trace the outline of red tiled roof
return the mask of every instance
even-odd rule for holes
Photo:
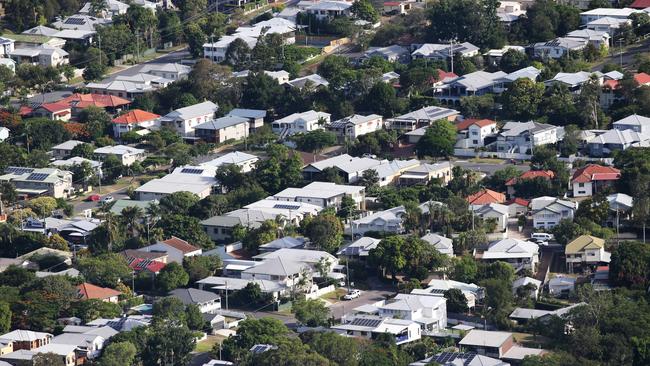
[[[173,236],[171,238],[163,241],[162,242],[168,245],[177,249],[185,254],[199,250],[201,248],[199,248],[188,243],[188,242]]]
[[[553,171],[547,170],[546,171],[540,170],[533,170],[525,172],[520,176],[515,178],[512,178],[506,182],[506,186],[510,186],[516,184],[520,180],[524,180],[533,179],[539,177],[549,179],[553,179],[555,175]]]
[[[51,113],[53,113],[70,109],[69,105],[64,103],[60,103],[56,102],[58,103],[46,103],[42,104],[38,107],[36,108],[42,108],[46,110]]]
[[[31,114],[33,110],[32,108],[25,106],[21,106],[19,110],[19,114],[22,116],[26,116]]]
[[[149,112],[138,109],[135,109],[113,119],[112,122],[118,124],[135,124],[153,120],[158,118],[161,116],[154,113]]]
[[[153,273],[157,273],[161,271],[166,265],[165,263],[159,261],[142,259],[143,258],[134,258],[128,262],[129,267],[134,270],[137,271],[147,270]]]
[[[619,84],[619,81],[617,80],[611,80],[611,79],[603,82],[603,87],[605,87],[613,90],[618,88]]]
[[[481,205],[493,203],[502,203],[506,201],[506,198],[504,194],[488,189],[484,189],[480,191],[467,197],[467,201],[472,205]]]
[[[77,108],[85,108],[91,106],[96,106],[102,108],[114,108],[132,103],[129,100],[111,95],[93,94],[84,94],[76,93],[59,101],[59,103],[65,103]]]
[[[593,181],[598,180],[618,180],[620,177],[620,170],[612,167],[605,166],[594,164],[589,164],[577,170],[573,175],[571,182],[574,183],[584,183]]]
[[[510,200],[505,203],[506,205],[517,204],[528,208],[530,201],[527,200],[522,198],[517,197],[515,198]]]
[[[480,127],[483,127],[491,125],[496,123],[495,121],[488,119],[465,119],[465,120],[458,122],[456,125],[457,130],[460,131],[464,130],[475,124],[476,125]]]
[[[79,298],[84,299],[98,299],[102,300],[121,295],[122,293],[118,291],[113,289],[100,287],[89,283],[83,283],[79,285],[78,284],[77,289],[79,294]]]
[[[459,76],[453,72],[448,72],[441,69],[438,69],[438,76],[439,80],[443,80],[447,78],[456,78]]]
[[[650,7],[650,0],[636,0],[631,4],[629,6],[630,8],[639,9],[644,9]]]
[[[634,79],[636,80],[639,85],[643,85],[650,84],[650,75],[647,74],[642,72],[643,73],[638,73],[634,75]]]

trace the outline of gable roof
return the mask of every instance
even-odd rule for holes
[[[174,119],[178,118],[184,120],[195,118],[200,116],[213,113],[218,110],[218,105],[210,101],[207,101],[199,103],[193,105],[177,109],[171,112],[164,116],[165,119]]]
[[[79,298],[86,300],[87,299],[101,299],[99,300],[107,299],[111,297],[118,296],[122,294],[121,292],[113,289],[101,287],[85,282],[77,286],[78,294]]]
[[[162,241],[162,242],[184,253],[185,254],[199,250],[201,249],[197,247],[184,240],[181,239],[174,236],[170,237],[172,238]]]
[[[76,108],[85,108],[91,106],[96,106],[102,108],[113,108],[131,104],[129,100],[115,96],[98,94],[85,94],[75,93],[59,101],[61,103],[65,103]]]
[[[530,201],[522,198],[516,197],[515,198],[510,200],[505,203],[507,205],[517,204],[526,207],[528,207],[530,203]]]
[[[156,119],[160,117],[160,115],[142,110],[139,109],[135,109],[113,119],[112,122],[118,124],[126,124],[139,123],[149,121]]]
[[[213,301],[220,300],[220,296],[212,292],[210,292],[192,288],[179,288],[169,292],[169,295],[177,298],[186,305],[195,304],[201,304]]]
[[[549,180],[555,178],[555,173],[550,170],[531,170],[523,173],[518,177],[512,178],[508,180],[504,185],[509,186],[516,184],[520,180],[535,179],[533,178],[541,177]]]
[[[604,239],[603,239],[588,235],[581,235],[566,245],[565,250],[565,254],[578,254],[582,252],[587,249],[598,249],[603,248],[605,243]]]
[[[485,127],[491,125],[496,124],[496,122],[492,120],[488,119],[466,119],[462,121],[461,121],[456,124],[456,128],[459,132],[460,131],[467,129],[472,125],[476,125],[480,127]]]
[[[589,164],[577,170],[573,175],[571,182],[574,183],[584,183],[594,181],[605,181],[618,180],[621,175],[620,170],[612,167],[604,166],[596,164]]]
[[[470,205],[482,205],[492,203],[502,203],[506,201],[506,198],[504,194],[488,189],[484,189],[471,195],[466,198]]]
[[[70,108],[71,107],[67,104],[63,103],[44,103],[34,109],[37,109],[42,108],[51,113],[54,113],[69,110]]]
[[[19,341],[17,342],[26,341],[34,341],[40,339],[47,338],[51,338],[52,334],[41,332],[37,332],[29,330],[21,330],[19,329],[0,335],[0,339],[4,340]]]

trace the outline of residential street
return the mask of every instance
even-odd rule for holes
[[[525,164],[517,164],[519,165],[507,164],[505,160],[501,163],[491,163],[473,162],[466,160],[457,160],[452,163],[456,166],[459,166],[463,168],[481,173],[485,173],[489,175],[493,174],[495,171],[503,169],[508,166],[511,166],[523,172],[530,170],[529,165]]]
[[[376,302],[384,299],[388,296],[394,294],[394,291],[382,290],[368,290],[362,292],[359,298],[347,301],[343,300],[334,304],[330,306],[330,312],[332,316],[336,319],[340,319],[345,313],[350,311],[355,308],[362,305]]]
[[[72,202],[74,209],[75,214],[80,213],[87,209],[93,209],[99,207],[100,203],[98,202],[89,201],[81,200],[82,201]],[[112,196],[116,200],[128,198],[126,194],[127,187],[125,187],[120,189],[113,192],[110,192],[105,189],[102,189],[101,197],[102,199],[107,196]]]

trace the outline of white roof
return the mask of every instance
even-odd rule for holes
[[[303,249],[287,248],[283,248],[276,251],[259,254],[253,257],[255,259],[262,259],[266,261],[272,258],[280,258],[294,262],[309,263],[313,264],[319,262],[323,257],[333,262],[337,259],[332,255],[323,251]]]
[[[198,117],[216,112],[218,108],[216,104],[210,101],[205,101],[203,102],[186,107],[177,109],[169,113],[162,118],[167,119],[181,119],[186,120]]]
[[[394,118],[395,119],[405,119],[422,120],[426,120],[433,121],[445,118],[459,114],[459,112],[453,109],[446,108],[434,106],[428,106],[419,109]]]
[[[429,233],[420,238],[433,246],[441,253],[449,255],[453,255],[453,240],[451,239],[435,233]]]
[[[200,166],[207,166],[217,168],[225,164],[235,164],[237,165],[248,161],[253,160],[257,161],[259,159],[257,156],[243,152],[238,151],[234,151],[218,157],[209,161],[200,164]]]
[[[171,173],[161,178],[151,180],[136,189],[136,192],[158,193],[163,194],[170,194],[181,191],[187,191],[196,194],[200,194],[208,190],[218,182],[215,177],[215,169],[211,167],[195,166],[184,166],[177,168]]]
[[[552,206],[556,204],[572,209],[575,209],[577,206],[577,204],[573,202],[559,199],[555,197],[544,196],[538,197],[531,200],[531,207],[532,211],[536,211],[544,209],[549,209],[553,210]]]
[[[273,196],[277,198],[292,198],[294,199],[298,197],[329,198],[345,194],[350,195],[355,195],[363,192],[364,187],[347,185],[340,185],[328,182],[313,182],[302,188],[287,188]]]
[[[590,80],[592,73],[584,71],[580,71],[573,73],[567,73],[561,72],[557,74],[553,79],[546,81],[546,83],[559,82],[566,84],[570,86],[575,86],[580,85]]]
[[[76,146],[84,143],[83,141],[73,140],[69,140],[57,145],[56,145],[51,148],[53,150],[71,150]]]
[[[361,125],[370,121],[383,118],[382,116],[375,114],[371,114],[366,116],[357,114],[353,114],[355,115],[350,116],[331,122],[327,127],[336,127],[340,128],[344,127],[349,124],[356,125]],[[399,75],[396,76],[399,78]]]
[[[352,6],[352,2],[340,1],[319,1],[321,2],[316,2],[306,8],[306,9],[314,11],[314,10],[335,11],[342,11],[346,10]]]
[[[288,81],[288,84],[295,87],[301,88],[305,86],[309,83],[314,87],[323,86],[328,86],[329,82],[324,78],[317,74],[312,74],[291,80]]]
[[[451,289],[458,289],[464,292],[476,293],[480,291],[480,287],[475,284],[471,283],[470,284],[458,281],[451,280],[431,279],[428,284],[428,289],[421,290],[423,291],[431,292],[431,290],[438,290],[445,291]],[[410,293],[417,293],[415,289]]]
[[[239,108],[235,108],[228,113],[228,115],[249,118],[265,118],[266,116],[266,111],[264,110],[248,109]]]
[[[539,252],[539,247],[537,244],[527,241],[511,238],[507,238],[491,243],[488,248],[483,254],[481,258],[484,259],[517,258],[528,258]]]
[[[598,8],[590,10],[580,13],[581,16],[611,16],[628,17],[634,13],[639,13],[643,10],[639,10],[630,8]]]
[[[263,292],[275,292],[284,290],[286,287],[275,281],[265,280],[251,280],[238,278],[210,276],[196,282],[202,284],[206,287],[219,290],[240,290],[246,287],[250,283],[258,284]]]
[[[599,39],[610,38],[610,36],[607,32],[603,31],[599,31],[590,29],[581,29],[575,30],[567,33],[567,37],[574,38],[578,38],[593,39],[597,40]]]
[[[633,197],[623,193],[616,193],[607,196],[607,200],[609,203],[610,209],[615,210],[630,210],[633,206]]]
[[[236,34],[234,35],[225,35],[220,38],[217,42],[211,43],[205,43],[202,47],[226,48],[234,41],[237,39],[240,39],[246,43],[251,49],[254,48],[257,42],[257,38],[242,34]]]
[[[628,19],[624,19],[609,17],[602,17],[600,18],[592,21],[586,24],[588,26],[606,25],[611,27],[612,28],[618,28],[621,24],[625,23],[629,23],[632,21]]]
[[[615,144],[628,145],[636,143],[643,142],[650,140],[650,134],[644,133],[640,133],[629,129],[623,130],[615,129],[611,129],[604,133],[593,138],[588,141],[588,143],[593,144]]]
[[[521,277],[515,280],[512,285],[513,289],[515,289],[519,287],[524,286],[528,284],[533,284],[537,286],[537,289],[540,289],[541,287],[542,282],[536,279],[530,277],[524,276],[526,277]]]
[[[246,209],[266,212],[277,217],[279,215],[287,217],[292,215],[294,216],[298,214],[306,214],[317,215],[322,209],[321,207],[308,203],[292,201],[294,202],[279,201],[271,198],[268,198],[251,203],[242,208]],[[228,213],[225,215],[229,215],[232,213]]]
[[[361,218],[359,219],[353,220],[353,225],[369,224],[377,220],[380,220],[386,222],[401,222],[402,218],[406,211],[404,206],[399,206],[387,210],[379,211]]]
[[[502,71],[499,71],[492,73],[484,71],[477,71],[462,76],[453,80],[448,83],[451,84],[458,84],[464,87],[469,91],[474,91],[482,89],[491,86],[495,83],[500,79],[505,77],[509,75]]]
[[[367,256],[370,250],[376,248],[381,241],[381,239],[377,239],[370,237],[362,237],[357,240],[341,248],[336,254],[339,255],[344,255],[353,256],[351,255]]]
[[[0,340],[23,341],[34,341],[40,339],[47,338],[51,338],[52,334],[48,333],[31,331],[29,330],[16,330],[0,335]]]
[[[95,149],[94,152],[95,154],[118,155],[129,155],[144,154],[145,150],[123,145],[116,145],[112,146],[107,146]]]
[[[532,66],[529,66],[513,72],[508,74],[502,78],[503,80],[512,82],[518,79],[523,78],[527,78],[533,81],[535,81],[540,74],[541,74],[541,70],[538,69]]]
[[[512,337],[512,333],[508,332],[488,331],[473,329],[458,343],[461,345],[475,346],[490,347],[497,348],[504,344],[508,339]]]
[[[77,156],[62,160],[56,160],[50,163],[50,165],[60,168],[78,165],[80,165],[85,162],[89,163],[91,167],[96,168],[101,167],[102,163],[98,161],[92,160]]]
[[[322,118],[328,119],[331,115],[328,113],[318,111],[310,110],[304,112],[298,113],[294,113],[280,119],[275,120],[274,123],[279,123],[284,124],[289,123],[293,123],[301,120],[307,122],[312,121],[316,121]]]
[[[65,39],[69,39],[82,40],[88,38],[96,33],[95,31],[89,30],[64,29],[54,34],[54,37]]]
[[[644,116],[636,115],[638,114],[633,114],[631,115],[621,119],[614,122],[613,123],[614,127],[619,126],[623,127],[620,125],[627,126],[631,125],[634,126],[650,126],[650,118]]]
[[[502,215],[508,215],[509,211],[508,206],[502,204],[496,203],[489,203],[491,204],[479,205],[472,205],[472,209],[475,213],[480,215],[485,214],[492,211],[496,212]]]
[[[32,35],[51,36],[53,36],[60,31],[59,30],[45,26],[41,25],[39,25],[24,31],[20,34]]]
[[[342,154],[337,156],[310,164],[310,166],[320,171],[322,171],[327,168],[335,167],[347,173],[361,172],[379,165],[382,161],[370,158],[363,158],[353,157],[347,154]]]
[[[225,128],[242,124],[247,124],[249,119],[235,116],[226,116],[222,117],[216,119],[210,120],[195,126],[195,129],[216,130],[220,130]]]

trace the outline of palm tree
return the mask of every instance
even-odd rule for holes
[[[147,242],[150,243],[152,228],[158,223],[160,219],[161,213],[162,212],[159,205],[155,203],[151,203],[147,208],[144,223],[146,225],[147,235]]]
[[[121,226],[119,222],[114,214],[110,212],[106,212],[104,215],[105,222],[103,224],[106,230],[107,240],[107,250],[109,253],[112,252],[113,245],[119,236],[119,232],[121,231]]]
[[[131,236],[131,237],[135,237],[141,229],[141,223],[144,216],[144,212],[141,207],[135,206],[126,207],[121,211],[122,220],[127,229]]]

